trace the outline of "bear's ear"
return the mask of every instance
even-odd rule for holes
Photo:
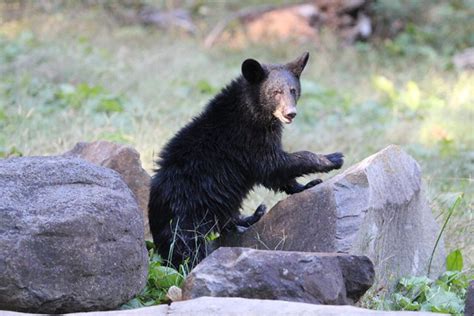
[[[266,74],[265,70],[259,62],[253,59],[246,59],[242,64],[241,69],[243,76],[248,82],[253,83],[259,83],[265,78]]]
[[[293,61],[292,61],[287,64],[286,63],[286,68],[292,72],[298,79],[306,65],[309,58],[309,52],[307,52],[303,53],[303,54]]]

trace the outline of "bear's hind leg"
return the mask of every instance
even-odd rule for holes
[[[299,193],[305,190],[315,186],[323,182],[321,179],[315,179],[309,182],[305,185],[303,185],[299,183],[295,180],[293,179],[290,183],[283,187],[281,190],[288,194],[292,194]]]
[[[170,242],[169,251],[169,257],[171,257],[171,263],[174,268],[178,269],[180,264],[185,264],[191,269],[207,256],[205,235],[202,231],[195,229],[197,230],[178,230]]]
[[[241,218],[239,218],[234,222],[236,226],[239,226],[247,228],[258,222],[261,218],[266,212],[267,207],[263,204],[260,204],[259,206],[253,214],[249,216]]]

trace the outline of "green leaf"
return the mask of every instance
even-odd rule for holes
[[[0,147],[0,158],[19,157],[23,156],[23,153],[18,149],[14,146],[9,148]]]
[[[160,266],[155,269],[154,268],[155,276],[154,274],[155,279],[154,282],[155,286],[159,287],[160,288],[168,288],[172,286],[172,285],[176,285],[179,286],[183,280],[182,276],[176,270],[169,267],[164,266]]]
[[[2,109],[0,109],[0,121],[4,121],[8,118],[6,112]]]
[[[434,286],[436,287],[431,288],[428,294],[428,302],[431,306],[430,307],[430,311],[434,312],[438,312],[455,314],[462,313],[464,307],[464,301],[458,296],[454,293],[443,289],[440,287]]]
[[[205,237],[205,239],[208,243],[209,242],[216,240],[220,237],[220,234],[217,232],[212,232],[208,233]]]
[[[386,94],[389,98],[389,99],[393,101],[397,96],[397,94],[394,83],[389,79],[381,75],[377,75],[379,76],[375,76],[372,80],[372,82],[376,90],[380,91]]]
[[[196,87],[201,93],[206,94],[212,94],[216,92],[217,90],[216,88],[211,85],[208,81],[204,80],[201,80],[197,82]]]
[[[399,282],[397,289],[401,293],[412,300],[424,300],[424,299],[429,288],[433,281],[425,276],[419,277],[402,278]]]
[[[97,96],[100,94],[105,92],[103,87],[101,86],[90,86],[86,83],[81,83],[75,88],[77,89],[77,93],[81,95],[86,98],[89,98]]]
[[[146,247],[148,251],[149,251],[155,248],[155,246],[153,242],[154,241],[149,240],[145,240]]]
[[[112,113],[113,112],[123,112],[124,110],[123,104],[119,98],[105,98],[101,100],[100,100],[99,104],[96,106],[95,111],[98,112]]]
[[[456,249],[449,254],[446,259],[446,269],[449,271],[462,271],[463,267],[463,257],[461,252],[460,249]]]
[[[134,298],[128,302],[120,307],[120,309],[124,310],[127,309],[134,309],[144,307],[144,305],[138,298]]]
[[[408,298],[396,292],[393,296],[396,305],[398,305],[399,309],[403,310],[412,311],[416,311],[420,310],[420,305],[419,303]]]

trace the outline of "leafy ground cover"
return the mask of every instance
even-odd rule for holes
[[[149,257],[149,269],[147,283],[144,289],[137,296],[121,307],[121,309],[131,309],[167,303],[171,300],[167,295],[169,290],[173,286],[180,287],[189,272],[186,266],[182,265],[176,269],[170,267],[163,263],[162,258],[155,252],[153,242],[147,242],[148,253]]]

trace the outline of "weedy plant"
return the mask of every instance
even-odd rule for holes
[[[173,286],[180,287],[189,271],[186,265],[181,265],[176,269],[165,265],[163,260],[155,251],[154,242],[148,241],[146,242],[149,256],[149,266],[147,283],[144,289],[137,296],[121,307],[121,309],[131,309],[155,305],[161,304],[169,302],[167,295],[169,289]]]
[[[387,310],[418,311],[425,311],[458,315],[462,315],[464,311],[466,295],[470,280],[474,280],[474,275],[472,269],[464,269],[464,262],[462,253],[460,249],[454,249],[446,258],[446,271],[435,280],[425,276],[416,276],[401,278],[398,282],[392,295],[382,294],[369,294],[361,305],[372,309]],[[433,257],[441,238],[450,219],[458,205],[462,202],[463,197],[463,193],[459,193],[450,207],[448,208],[445,220],[436,241],[428,264],[427,275],[430,275],[430,271]]]
[[[197,264],[197,257],[192,258],[188,258],[178,267],[171,266],[171,261],[174,245],[173,241],[168,258],[164,259],[156,252],[154,242],[146,240],[146,245],[148,252],[149,265],[147,283],[144,289],[137,296],[121,307],[121,309],[131,309],[167,303],[171,300],[167,295],[169,290],[172,286],[181,287],[184,280],[191,270],[193,266]],[[207,245],[220,238],[220,234],[211,230],[204,236],[200,236],[197,230],[195,230],[195,240],[202,237],[205,241]],[[179,238],[176,230],[173,238]]]
[[[446,261],[447,271],[441,275],[438,279],[434,280],[424,276],[420,277],[415,277],[403,278],[398,282],[395,293],[393,293],[390,299],[385,302],[389,310],[426,311],[442,313],[461,314],[464,312],[464,304],[469,281],[473,279],[474,275],[468,273],[463,271],[463,258],[460,250],[456,249],[448,255]]]
[[[447,271],[434,280],[425,276],[407,277],[400,279],[395,287],[394,291],[390,296],[386,293],[370,293],[361,303],[362,307],[379,310],[406,311],[423,311],[452,314],[455,315],[462,315],[464,311],[467,288],[474,275],[471,270],[463,270],[463,257],[460,250],[456,249],[449,254],[446,259],[446,265]]]

